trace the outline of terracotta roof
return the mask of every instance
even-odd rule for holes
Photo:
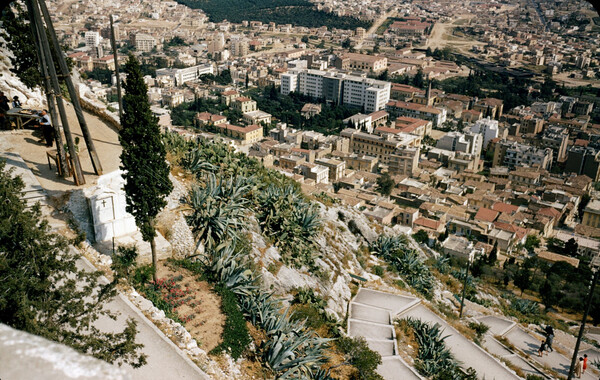
[[[497,202],[492,205],[492,209],[495,211],[499,211],[498,212],[511,214],[517,211],[518,211],[518,206],[516,206],[509,204],[501,202]]]
[[[553,218],[557,219],[556,218],[560,217],[561,213],[557,210],[551,207],[547,207],[549,208],[543,208],[539,210],[538,210],[537,214],[540,215],[544,215]]]
[[[437,230],[441,224],[441,222],[434,220],[426,218],[420,217],[414,221],[414,225],[416,225],[428,228],[433,230]]]
[[[498,217],[499,213],[496,211],[483,207],[481,207],[475,216],[475,219],[487,222],[492,222]]]
[[[544,259],[544,260],[552,262],[560,262],[560,261],[569,263],[570,264],[575,267],[578,267],[580,261],[576,258],[558,254],[547,251],[540,251],[537,255],[540,259]]]

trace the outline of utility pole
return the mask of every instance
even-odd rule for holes
[[[62,123],[66,140],[70,155],[71,160],[73,164],[73,172],[76,185],[81,185],[85,184],[85,179],[80,164],[79,158],[76,152],[68,121],[68,119],[62,97],[60,86],[51,52],[49,43],[39,10],[38,3],[36,0],[27,0],[31,2],[33,13],[30,17],[34,18],[43,52],[46,60],[45,65],[48,70],[52,87],[55,93],[55,97]]]
[[[59,64],[62,75],[64,79],[81,129],[95,173],[98,175],[103,175],[103,170],[99,159],[83,113],[83,111],[78,94],[75,89],[63,52],[61,48],[49,13],[44,0],[38,0],[45,22],[53,43]]]
[[[463,283],[463,290],[461,300],[460,310],[459,315],[459,319],[462,318],[463,311],[464,305],[464,301],[466,293],[467,281],[468,278],[470,265],[474,255],[474,250],[469,253],[465,275]]]
[[[57,147],[58,166],[60,167],[59,172],[63,178],[69,173],[69,169],[63,144],[60,125],[55,106],[55,99],[54,92],[50,83],[48,71],[45,65],[46,60],[43,49],[41,48],[39,30],[37,23],[33,15],[33,6],[31,1],[25,1],[30,17],[30,27],[35,40],[38,62],[41,69],[42,75],[44,82],[44,88],[46,95],[48,110],[55,133],[55,140]]]
[[[121,85],[119,65],[118,59],[118,55],[114,30],[113,20],[113,16],[111,13],[110,18],[110,36],[113,53],[114,63],[115,61],[115,67],[116,83],[118,100],[119,108],[119,120],[121,121],[123,117],[123,109],[122,98]]]
[[[572,380],[576,364],[577,364],[579,347],[583,336],[585,326],[591,305],[594,293],[595,288],[600,274],[600,271],[597,267],[593,268],[594,272],[593,280],[591,281],[590,290],[587,299],[582,321],[574,350],[567,380]]]

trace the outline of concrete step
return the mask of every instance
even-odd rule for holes
[[[417,373],[411,368],[398,356],[388,357],[382,358],[382,364],[378,365],[377,371],[384,379],[389,380],[420,380],[425,379]]]
[[[361,288],[353,301],[361,304],[380,308],[388,310],[394,315],[415,301],[415,297],[406,296],[391,294],[369,289]]]
[[[372,306],[362,304],[353,301],[350,305],[350,318],[353,319],[379,323],[384,324],[391,324],[390,312],[386,310]]]
[[[357,337],[364,337],[368,339],[390,340],[394,339],[394,331],[392,325],[387,325],[356,320],[350,319],[348,323],[348,332],[350,336]]]
[[[368,345],[370,349],[379,353],[382,357],[387,356],[393,356],[397,354],[394,342],[393,340],[366,339]]]

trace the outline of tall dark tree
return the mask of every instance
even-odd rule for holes
[[[514,285],[518,287],[521,291],[521,295],[523,294],[524,290],[528,289],[530,287],[531,277],[531,273],[528,267],[523,265],[519,269],[516,273],[514,277]]]
[[[578,245],[577,241],[573,238],[570,238],[564,245],[564,254],[569,256],[576,257],[578,254]]]
[[[20,177],[12,177],[12,173],[5,169],[5,162],[0,159],[0,244],[0,316],[0,322],[10,326],[69,346],[81,352],[112,363],[128,363],[137,368],[146,363],[146,356],[138,352],[143,346],[134,342],[137,333],[136,322],[130,319],[122,332],[112,333],[103,332],[96,328],[94,322],[103,316],[114,317],[113,313],[105,308],[106,302],[116,295],[115,287],[116,281],[105,285],[99,283],[100,272],[91,272],[79,269],[76,264],[78,257],[68,249],[67,241],[61,236],[49,232],[48,222],[42,218],[39,204],[29,209],[19,195],[25,186]]]
[[[395,182],[387,172],[377,178],[376,184],[376,190],[383,195],[385,195],[389,196],[391,193],[396,184]]]
[[[495,265],[495,264],[497,260],[497,256],[498,246],[497,242],[495,242],[493,247],[488,257],[488,264],[493,265],[491,266]]]
[[[151,112],[147,94],[147,87],[143,79],[139,62],[131,55],[123,68],[128,78],[124,85],[122,129],[119,134],[119,139],[123,149],[121,157],[123,176],[126,181],[124,188],[126,193],[127,209],[134,217],[144,240],[151,243],[152,259],[154,271],[154,280],[156,280],[156,250],[155,239],[156,235],[155,224],[155,218],[160,211],[167,203],[165,198],[171,191],[173,186],[169,178],[169,167],[166,161],[166,151],[161,139],[157,118]]]
[[[420,88],[424,87],[425,83],[424,78],[423,71],[420,67],[415,75],[414,74],[413,81],[413,86]]]

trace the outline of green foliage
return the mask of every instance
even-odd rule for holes
[[[419,231],[414,234],[413,233],[413,238],[419,243],[427,243],[429,240],[429,236],[425,230],[419,230]]]
[[[219,353],[224,350],[230,352],[231,356],[235,359],[239,358],[250,343],[251,339],[243,314],[240,309],[236,295],[226,287],[220,285],[215,287],[215,291],[221,296],[221,308],[226,317],[223,335],[223,342],[213,349],[210,353]]]
[[[387,172],[379,176],[376,181],[376,191],[377,191],[383,195],[389,196],[391,193],[396,184],[395,182]]]
[[[184,39],[179,36],[175,36],[165,44],[167,47],[182,46],[187,46],[187,45]]]
[[[533,253],[535,248],[539,248],[540,246],[540,240],[538,236],[533,234],[529,234],[531,235],[528,235],[524,244],[524,248],[526,248],[528,252]]]
[[[218,180],[214,173],[209,173],[205,176],[204,187],[193,184],[185,202],[192,212],[186,215],[186,220],[199,244],[204,243],[208,249],[229,238],[237,241],[238,236],[237,232],[246,225],[244,218],[249,201],[245,198],[251,187],[247,184],[248,179],[240,176],[223,179],[222,177]]]
[[[416,251],[409,246],[407,238],[404,236],[389,237],[381,234],[370,246],[370,251],[374,254],[383,258],[401,275],[404,277],[408,284],[420,293],[427,297],[431,296],[435,281],[434,277]]]
[[[151,112],[147,94],[147,87],[143,79],[138,61],[131,55],[124,67],[124,71],[127,75],[127,80],[124,85],[122,129],[119,134],[119,139],[123,149],[121,157],[123,176],[126,181],[124,187],[127,203],[127,211],[133,215],[145,241],[151,242],[156,235],[154,223],[155,217],[166,204],[165,198],[171,191],[173,186],[169,178],[169,167],[166,161],[166,152],[161,140],[160,130],[156,119]]]
[[[121,278],[129,279],[132,274],[132,269],[135,270],[136,262],[138,255],[138,251],[135,245],[129,246],[119,246],[116,253],[112,257],[112,263],[111,268],[115,273],[115,275]]]
[[[37,57],[35,41],[30,28],[28,12],[23,9],[21,5],[15,2],[11,7],[7,6],[1,11],[0,20],[2,27],[0,30],[0,37],[6,42],[2,45],[12,52],[10,60],[13,67],[9,70],[14,74],[28,87],[32,89],[43,85],[43,80],[39,66]],[[58,63],[56,52],[54,46],[50,37],[48,36],[52,56],[57,73],[61,72]],[[66,62],[69,69],[73,68],[73,62],[70,58],[66,58]]]
[[[488,331],[490,327],[487,325],[481,322],[470,322],[468,325],[471,329],[475,331],[477,338],[477,339],[481,339],[484,334]]]
[[[111,84],[113,71],[109,69],[95,68],[92,71],[86,72],[82,74],[82,78],[85,79],[92,79],[100,81],[102,84],[109,85]]]
[[[415,318],[404,319],[413,330],[418,346],[418,350],[417,357],[415,361],[415,367],[422,375],[436,379],[444,379],[448,378],[465,379],[476,378],[472,369],[467,370],[468,375],[465,377],[459,365],[445,344],[445,340],[448,336],[442,336],[441,326],[437,323],[433,324],[427,323]]]
[[[95,323],[100,317],[114,318],[114,314],[104,306],[116,295],[115,282],[102,285],[99,280],[101,273],[77,269],[78,255],[69,250],[64,238],[50,232],[49,224],[42,216],[39,204],[29,208],[20,197],[24,184],[20,177],[13,177],[13,171],[6,170],[6,162],[0,159],[0,246],[0,280],[2,284],[0,295],[0,322],[10,326],[69,346],[81,352],[111,363],[127,363],[137,368],[146,363],[146,356],[140,353],[141,345],[134,343],[137,332],[136,322],[130,318],[122,332],[108,333],[96,328]]]
[[[354,29],[358,27],[369,28],[370,23],[353,17],[341,17],[334,14],[316,10],[313,4],[305,0],[264,0],[257,2],[250,0],[202,0],[176,0],[180,3],[193,8],[200,8],[208,14],[211,21],[219,22],[225,19],[231,22],[240,23],[244,20],[253,20],[265,23],[273,22],[277,24],[292,24],[311,28],[324,26],[341,29]]]
[[[378,265],[374,265],[372,269],[373,269],[373,273],[380,277],[384,275],[385,271],[384,268]]]
[[[258,194],[258,202],[257,217],[266,234],[272,238],[280,250],[284,262],[297,266],[307,265],[311,268],[314,264],[313,252],[315,245],[315,239],[321,227],[321,221],[318,208],[306,200],[298,188],[290,185],[283,187],[271,185]]]
[[[354,379],[377,380],[381,380],[384,378],[375,372],[378,366],[382,361],[380,354],[374,351],[369,348],[365,338],[361,337],[343,337],[337,338],[336,345],[338,349],[344,356],[345,363],[351,364],[356,368],[357,372],[350,377]]]
[[[153,305],[164,312],[166,317],[171,319],[176,322],[182,323],[179,316],[170,303],[166,301],[163,295],[160,291],[154,284],[150,284],[141,289],[140,289],[144,294],[145,298],[152,302]]]
[[[154,268],[150,265],[142,265],[144,266],[139,266],[135,268],[132,278],[133,285],[136,286],[140,285],[144,285],[150,282],[155,273]]]

